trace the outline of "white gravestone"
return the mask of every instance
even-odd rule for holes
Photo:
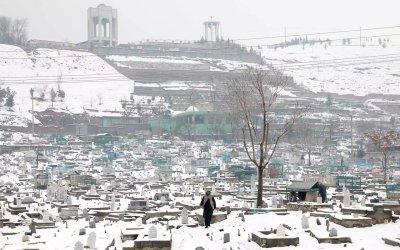
[[[182,211],[181,216],[181,220],[182,224],[188,224],[188,212],[186,208],[183,208]]]
[[[310,228],[309,227],[309,222],[307,217],[305,217],[307,216],[303,214],[301,220],[303,230],[304,229]]]
[[[48,223],[49,221],[49,214],[47,210],[46,209],[43,213],[43,221],[44,223]]]
[[[87,241],[87,245],[89,248],[90,249],[95,249],[96,243],[96,234],[95,232],[91,232],[88,236]]]
[[[91,195],[96,195],[97,194],[95,185],[91,185],[90,194]]]
[[[16,205],[17,207],[21,207],[22,205],[21,199],[18,198],[16,201]]]
[[[278,237],[282,237],[285,236],[285,228],[281,225],[280,224],[277,228],[277,233],[276,233]]]
[[[344,207],[350,207],[350,193],[347,189],[344,193],[343,202]]]
[[[77,241],[74,246],[74,250],[84,250],[84,248],[83,244],[79,241]]]
[[[274,195],[272,198],[272,208],[277,208],[277,199]]]
[[[153,224],[149,229],[149,230],[148,234],[149,238],[153,239],[157,238],[157,229]]]
[[[366,203],[366,200],[364,196],[361,200],[361,206],[364,207],[365,207]]]

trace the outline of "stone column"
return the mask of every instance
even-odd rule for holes
[[[102,30],[102,23],[101,21],[102,17],[100,16],[98,16],[98,22],[97,33],[98,31],[97,36],[100,43],[102,40],[103,35]]]
[[[110,18],[109,23],[109,35],[108,33],[109,37],[109,44],[111,48],[113,45],[113,22],[112,18]]]
[[[208,24],[206,23],[204,23],[205,31],[205,38],[204,36],[205,41],[208,41]]]
[[[210,33],[211,33],[210,37],[210,41],[213,42],[214,40],[215,29],[215,25],[211,24],[210,29]]]
[[[216,23],[215,28],[215,37],[216,41],[220,39],[219,23]]]
[[[113,21],[113,39],[115,39],[116,44],[118,40],[118,20],[116,17]]]

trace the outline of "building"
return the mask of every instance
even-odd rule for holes
[[[103,4],[101,4],[94,8],[92,7],[88,8],[88,42],[92,45],[99,47],[104,47],[102,46],[111,47],[115,47],[118,43],[118,23],[117,10]]]

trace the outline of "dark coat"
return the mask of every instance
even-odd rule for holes
[[[216,203],[214,198],[211,194],[210,196],[211,197],[207,200],[205,204],[203,204],[204,202],[204,196],[203,196],[201,201],[200,206],[204,208],[204,210],[211,210],[211,211],[215,209],[216,207]]]

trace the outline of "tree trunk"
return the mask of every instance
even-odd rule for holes
[[[387,157],[384,157],[384,163],[383,161],[384,165],[383,167],[384,173],[384,183],[386,186],[387,180]]]
[[[308,151],[308,166],[311,166],[311,151]]]
[[[262,207],[262,203],[263,189],[263,169],[259,166],[257,167],[258,171],[258,184],[257,201],[257,208]]]

